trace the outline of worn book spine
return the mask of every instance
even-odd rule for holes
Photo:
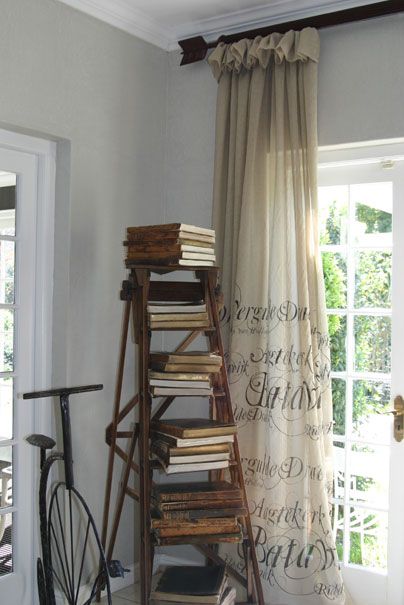
[[[229,522],[227,525],[217,525],[213,524],[204,526],[195,525],[183,527],[182,523],[178,521],[178,527],[171,527],[154,530],[155,535],[162,538],[166,537],[187,536],[191,535],[195,536],[197,535],[226,534],[238,532],[238,524]]]
[[[184,501],[207,500],[242,499],[241,491],[239,487],[233,484],[226,482],[197,482],[199,483],[177,484],[171,485],[171,487],[167,486],[155,487],[151,496],[158,502],[165,503],[180,503]]]
[[[196,382],[201,381],[210,382],[210,373],[186,373],[176,372],[174,373],[149,371],[149,379],[159,379],[177,381],[194,381]]]
[[[179,313],[183,314],[185,313],[189,314],[206,312],[206,304],[187,304],[165,305],[154,304],[152,305],[148,305],[147,308],[148,313],[156,313],[160,315],[164,314]]]
[[[180,380],[157,379],[151,378],[149,381],[150,386],[156,387],[179,388],[188,389],[186,388],[195,389],[210,389],[211,387],[210,381],[206,381]]]
[[[176,230],[163,233],[160,231],[138,232],[130,232],[128,229],[127,234],[127,242],[161,242],[162,238],[167,242],[171,243],[174,241],[181,243],[186,243],[190,242],[192,246],[194,242],[200,242],[204,243],[213,248],[215,244],[215,238],[214,236],[201,233],[195,233],[183,230]]]
[[[230,449],[229,444],[221,444],[190,447],[178,448],[174,446],[171,446],[163,441],[158,439],[152,439],[152,446],[158,447],[164,452],[170,452],[170,454],[178,456],[187,456],[197,454],[230,453]]]
[[[232,526],[233,529],[228,531],[237,531],[238,527],[238,523],[236,518],[234,515],[229,517],[224,518],[210,519],[210,518],[191,521],[186,521],[168,520],[157,518],[151,518],[151,527],[154,529],[169,529],[178,530],[193,529],[210,527],[219,528]]]
[[[206,354],[197,352],[193,353],[189,352],[184,354],[176,353],[151,353],[151,361],[159,361],[173,363],[204,364],[215,365],[222,366],[222,359],[219,355],[213,354]]]
[[[152,386],[150,389],[151,394],[154,396],[163,396],[167,395],[184,396],[210,396],[214,393],[212,388],[190,388],[166,387]]]
[[[148,317],[150,321],[160,321],[164,322],[175,321],[192,321],[192,322],[200,320],[210,320],[207,312],[184,313],[178,312],[180,313],[149,313]]]
[[[167,362],[151,361],[150,365],[153,370],[169,372],[200,373],[220,373],[220,366],[218,365],[197,363],[193,364],[187,363],[175,363]]]
[[[193,472],[200,471],[205,471],[223,469],[228,468],[229,464],[229,460],[223,461],[207,462],[184,464],[185,463],[177,464],[171,464],[165,465],[164,461],[159,459],[163,467],[166,474],[176,474]]]
[[[158,253],[158,254],[171,252],[174,255],[180,255],[183,253],[193,253],[205,255],[215,255],[215,249],[206,242],[199,242],[195,240],[192,244],[182,244],[169,242],[164,238],[164,242],[157,242],[153,243],[149,242],[145,243],[137,241],[132,241],[128,240],[124,242],[124,245],[128,247],[128,251],[133,252],[151,254]]]
[[[205,518],[227,517],[234,514],[237,517],[242,517],[247,515],[247,509],[242,506],[235,508],[219,508],[221,507],[213,508],[207,508],[207,507],[195,509],[191,509],[179,511],[178,510],[170,511],[164,511],[158,510],[158,514],[164,519],[171,520],[171,519],[184,520],[193,520]]]
[[[236,533],[220,534],[208,534],[201,536],[190,535],[173,537],[160,537],[156,536],[156,543],[161,546],[168,545],[182,544],[203,543],[238,543],[242,541],[243,535],[241,531]]]
[[[210,320],[192,320],[183,318],[184,319],[176,321],[165,321],[161,320],[155,321],[149,321],[149,325],[151,329],[162,328],[186,328],[195,329],[199,328],[210,327]]]
[[[159,224],[130,227],[127,228],[127,232],[132,234],[137,233],[157,232],[174,231],[184,231],[188,232],[208,235],[214,238],[215,234],[215,230],[210,228],[201,227],[193,225],[182,223],[167,223],[165,224]]]
[[[220,436],[233,435],[236,431],[236,426],[231,424],[221,424],[217,426],[212,425],[208,426],[208,420],[204,426],[190,427],[179,426],[178,424],[170,423],[164,421],[152,421],[152,431],[162,432],[179,438],[183,438],[187,439],[215,436]],[[214,424],[212,420],[210,424]]]
[[[198,498],[192,499],[196,494],[188,493],[190,494],[181,494],[185,497],[189,498],[186,500],[175,500],[171,502],[160,501],[153,498],[153,502],[155,507],[162,511],[181,510],[195,510],[199,508],[210,508],[214,509],[223,507],[224,508],[239,507],[244,506],[244,503],[240,493],[236,492],[235,497],[232,497],[228,494],[219,498],[218,498],[216,493],[210,494],[199,494],[208,496],[211,495],[216,497],[214,498]]]

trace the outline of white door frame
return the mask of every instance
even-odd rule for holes
[[[9,157],[10,166],[2,165],[0,169],[13,171],[13,162],[18,163],[26,169],[26,178],[24,182],[24,172],[17,185],[17,195],[29,201],[32,227],[19,235],[32,246],[31,275],[23,271],[21,260],[16,257],[16,266],[20,271],[20,281],[34,293],[34,304],[26,308],[21,318],[21,324],[16,331],[17,362],[19,351],[30,368],[29,375],[23,376],[18,386],[19,390],[34,390],[51,384],[52,368],[52,315],[53,293],[54,250],[55,181],[56,167],[56,143],[51,141],[0,129],[0,148],[5,163]],[[20,605],[28,605],[37,600],[35,561],[39,551],[37,502],[38,464],[37,456],[30,451],[27,443],[19,446],[20,451],[17,466],[23,462],[30,470],[28,484],[20,491],[29,497],[28,509],[30,518],[23,521],[26,536],[21,536],[18,526],[16,531],[15,572],[0,579],[0,595],[7,582],[9,587],[16,581],[16,588],[22,581],[25,586],[24,600]],[[33,407],[32,403],[21,400],[21,392],[17,392],[15,396],[16,418],[16,431],[20,439],[24,436],[18,426],[18,416],[24,418],[22,430],[48,433],[50,429],[50,409],[39,402]],[[24,304],[24,292],[17,293],[19,305]],[[15,489],[18,510],[19,487],[17,482]],[[19,553],[26,549],[20,565]]]
[[[336,168],[343,165],[347,167],[367,164],[384,163],[388,169],[390,161],[397,162],[401,168],[394,177],[393,238],[392,342],[392,369],[391,396],[393,401],[395,395],[404,393],[404,375],[402,362],[404,358],[404,316],[402,312],[402,306],[404,298],[404,238],[401,231],[400,241],[397,236],[400,226],[404,226],[404,138],[386,141],[375,141],[353,145],[343,145],[324,147],[319,149],[319,184],[321,184],[321,169]],[[404,462],[404,441],[399,443],[391,440],[391,457],[389,499],[389,526],[388,573],[383,580],[380,574],[353,566],[345,568],[344,574],[348,584],[351,577],[358,589],[356,594],[352,594],[354,605],[363,605],[359,595],[369,593],[370,601],[364,598],[363,603],[377,603],[377,605],[402,605],[404,601],[404,578],[403,574],[404,564],[404,487],[402,479],[402,470]],[[389,180],[387,171],[383,180]]]

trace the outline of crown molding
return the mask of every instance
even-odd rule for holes
[[[296,20],[318,15],[347,9],[363,5],[376,3],[381,0],[299,0],[299,8],[296,10],[297,0],[277,0],[269,4],[250,8],[223,15],[184,24],[175,29],[175,39],[179,40],[198,35],[202,35],[209,41],[224,33],[230,34],[242,31]]]
[[[230,34],[249,29],[290,21],[378,2],[381,0],[299,0],[298,7],[296,11],[297,0],[274,0],[269,4],[249,8],[213,17],[180,24],[176,28],[165,27],[155,20],[147,16],[145,12],[134,8],[129,0],[56,0],[71,7],[91,15],[167,51],[178,50],[178,40],[198,35],[202,35],[209,41],[224,33]]]
[[[80,11],[90,15],[154,45],[166,50],[176,44],[175,34],[168,28],[163,27],[156,21],[148,17],[144,12],[137,10],[126,0],[56,0]]]

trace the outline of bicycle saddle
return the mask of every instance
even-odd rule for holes
[[[38,447],[45,450],[49,449],[53,449],[56,443],[53,439],[47,436],[40,434],[32,434],[26,437],[26,441],[31,445]]]

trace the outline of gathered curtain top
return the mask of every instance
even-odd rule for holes
[[[306,28],[301,31],[295,31],[291,30],[284,34],[274,33],[264,37],[259,36],[252,40],[244,39],[231,44],[219,43],[208,58],[214,77],[219,81],[223,71],[240,73],[242,68],[250,70],[257,66],[266,68],[272,58],[278,64],[284,62],[310,61],[318,62],[319,58],[320,42],[318,31],[313,28]]]

